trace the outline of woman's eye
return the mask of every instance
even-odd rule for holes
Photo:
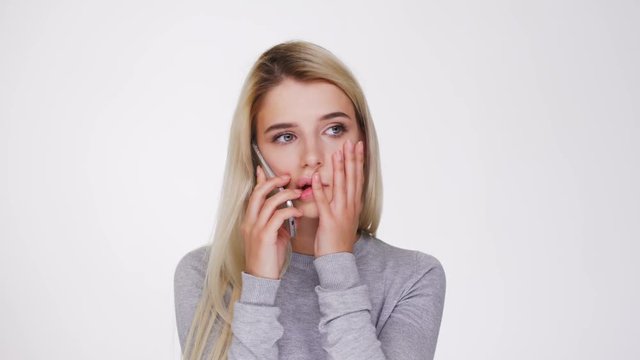
[[[285,144],[291,142],[283,137],[289,137],[290,140],[294,135],[291,133],[282,133],[274,136],[272,140],[273,142],[278,143]],[[327,130],[333,130],[331,135],[330,136],[334,137],[338,137],[342,135],[346,130],[345,126],[341,124],[337,124],[332,126]],[[278,141],[281,139],[282,137],[282,141]],[[339,130],[334,130],[337,129]]]
[[[283,141],[276,141],[280,138],[286,136],[292,136],[292,134],[288,133],[285,133],[281,134],[274,136],[273,140],[274,142],[278,142],[282,143]],[[286,142],[290,142],[288,141],[284,141],[286,144]]]
[[[335,134],[334,136],[339,136],[343,131],[344,133],[344,126],[339,124],[337,125],[335,125],[329,128],[330,129],[332,129],[336,128],[340,129],[340,130],[339,134]]]

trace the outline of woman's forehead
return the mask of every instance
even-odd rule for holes
[[[266,93],[257,115],[259,129],[264,129],[276,123],[290,123],[315,122],[332,113],[344,113],[349,117],[344,120],[355,119],[354,108],[348,96],[338,87],[326,81],[309,81],[303,82],[290,79],[286,79]]]

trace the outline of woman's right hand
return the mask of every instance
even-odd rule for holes
[[[288,175],[278,176],[268,179],[259,165],[257,171],[257,181],[249,200],[241,227],[241,232],[244,239],[245,251],[245,272],[254,276],[272,279],[278,279],[285,260],[287,245],[290,240],[290,233],[285,229],[284,222],[291,217],[298,217],[302,215],[302,211],[296,207],[276,209],[288,200],[298,198],[302,191],[298,189],[285,189],[266,199],[267,195],[276,188],[286,185],[290,180]]]

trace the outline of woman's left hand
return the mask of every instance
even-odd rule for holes
[[[362,195],[364,180],[363,170],[364,166],[364,159],[363,142],[359,141],[355,146],[348,139],[343,146],[344,151],[339,150],[332,155],[333,167],[333,182],[332,186],[333,196],[331,202],[327,200],[317,172],[312,175],[312,185],[313,193],[319,213],[319,225],[316,233],[314,254],[316,258],[323,255],[340,252],[353,252],[354,245],[357,240],[357,233],[362,205]]]

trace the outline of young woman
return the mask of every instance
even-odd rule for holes
[[[184,359],[433,359],[443,311],[446,281],[442,265],[435,256],[389,245],[376,237],[382,205],[382,187],[377,137],[363,92],[351,72],[332,53],[317,45],[302,41],[289,41],[272,47],[260,56],[246,79],[232,123],[224,181],[216,226],[211,245],[199,247],[183,256],[175,271],[175,300],[178,331]],[[265,160],[277,176],[268,178],[252,152],[252,140],[256,143]],[[296,223],[296,236],[291,238],[286,225],[292,216]],[[289,200],[293,202],[293,207],[282,206]],[[285,190],[269,196],[281,186]]]

